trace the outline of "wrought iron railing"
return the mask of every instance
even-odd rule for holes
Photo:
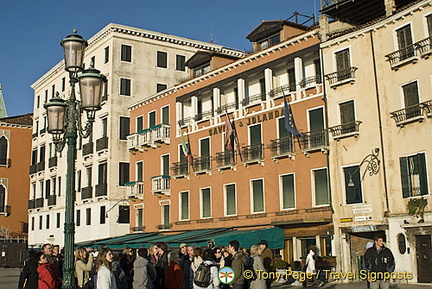
[[[34,208],[41,208],[45,205],[43,204],[44,202],[44,198],[42,197],[38,198],[37,198],[33,201],[35,201],[34,204]]]
[[[303,133],[300,138],[301,146],[302,150],[307,151],[315,150],[324,148],[328,146],[327,135],[327,131],[324,129],[320,130],[319,130]]]
[[[203,156],[196,158],[195,157],[193,161],[193,165],[195,172],[195,173],[206,172],[211,170],[211,157],[208,155],[204,156]]]
[[[235,165],[236,164],[235,157],[235,151],[227,150],[228,151],[220,152],[216,153],[216,166],[218,169],[222,168],[231,167]]]
[[[257,103],[265,100],[265,94],[259,93],[250,96],[242,100],[242,104],[245,106],[252,105],[250,104],[255,104]]]
[[[126,184],[124,185],[128,187],[127,196],[130,198],[134,198],[143,199],[144,189],[144,183],[141,181],[134,181],[130,182],[124,183]]]
[[[284,93],[287,94],[290,92],[290,88],[289,84],[287,84],[275,88],[271,90],[269,94],[271,96],[269,97],[275,98],[284,96]]]
[[[409,45],[387,55],[386,56],[392,68],[396,68],[401,65],[412,61],[416,61],[419,52],[421,56],[424,56],[432,53],[432,38],[428,37],[413,44]]]
[[[432,102],[432,100],[430,100],[425,102],[416,104],[396,111],[390,113],[392,118],[395,120],[397,125],[402,124],[406,122],[412,121],[416,121],[418,119],[423,117],[423,112],[427,112],[425,113],[429,115],[431,114]]]
[[[172,224],[170,223],[166,223],[168,224],[162,224],[157,226],[158,229],[161,230],[169,230],[172,226]]]
[[[88,199],[94,198],[93,197],[93,190],[92,186],[90,186],[82,188],[81,193],[81,200]]]
[[[416,47],[419,51],[421,55],[430,54],[432,51],[432,38],[430,37],[427,38],[422,40],[418,42],[417,43],[417,47]]]
[[[35,200],[34,199],[30,199],[29,201],[28,199],[28,209],[34,209],[35,207]]]
[[[30,164],[29,170],[30,174],[32,174],[36,173],[37,169],[37,164],[32,164],[31,166]]]
[[[52,206],[56,205],[56,200],[57,196],[55,195],[49,195],[48,198],[48,206]]]
[[[220,114],[224,113],[231,109],[236,109],[237,107],[237,103],[235,102],[231,102],[233,103],[229,103],[222,105],[218,108],[217,109],[217,113]]]
[[[151,178],[152,184],[152,194],[160,193],[169,195],[170,187],[170,176],[165,175],[161,175],[159,176],[155,176]]]
[[[45,170],[45,161],[40,161],[42,162],[37,163],[37,172],[40,172]]]
[[[145,230],[145,226],[139,226],[135,227],[132,227],[132,232],[143,232]]]
[[[173,177],[177,177],[190,175],[189,174],[189,163],[187,162],[176,162],[178,163],[173,163],[172,169],[173,173]]]
[[[314,76],[308,77],[304,79],[299,82],[300,87],[303,88],[311,86],[322,83],[321,75],[316,75],[318,76]]]
[[[355,67],[351,67],[343,70],[339,70],[335,72],[325,75],[325,77],[329,82],[330,86],[333,86],[341,83],[345,83],[345,81],[351,81],[355,79],[355,71],[358,69]]]
[[[208,110],[197,114],[194,118],[195,121],[198,121],[211,118],[213,115],[213,110]]]
[[[186,117],[184,118],[180,120],[179,119],[179,124],[180,126],[184,126],[192,122],[193,118],[194,117]]]
[[[100,183],[102,184],[97,184],[96,187],[96,194],[95,192],[96,197],[107,196],[107,183]]]
[[[106,149],[108,149],[108,137],[104,136],[104,137],[97,139],[96,144],[96,151],[100,151]]]
[[[86,156],[93,153],[93,142],[90,142],[83,145],[82,155],[85,156]]]
[[[54,157],[50,157],[48,162],[49,164],[49,168],[56,167],[57,165],[57,158],[55,155]]]
[[[287,136],[279,139],[271,140],[269,148],[270,148],[272,156],[273,157],[285,156],[294,153],[294,146],[293,139],[291,136]]]
[[[243,162],[246,163],[252,162],[259,161],[263,160],[264,157],[263,148],[264,145],[261,143],[257,144],[247,146],[243,146],[241,151]]]
[[[359,127],[361,123],[361,121],[356,121],[348,123],[347,123],[331,127],[329,130],[332,134],[333,137],[335,138],[345,135],[359,132]]]

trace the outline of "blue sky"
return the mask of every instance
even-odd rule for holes
[[[241,50],[251,49],[251,43],[244,37],[264,20],[288,19],[296,11],[307,15],[318,14],[320,0],[269,0],[265,1],[251,0],[220,0],[216,1],[200,0],[104,0],[77,0],[73,1],[55,0],[0,0],[0,82],[3,86],[3,95],[9,117],[32,112],[33,106],[33,91],[30,86],[34,82],[63,58],[63,51],[58,41],[71,33],[74,28],[87,40],[110,22],[206,41],[213,39],[214,43]]]

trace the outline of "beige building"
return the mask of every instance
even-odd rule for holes
[[[332,4],[322,8],[321,30],[323,35],[322,49],[325,77],[325,92],[327,104],[330,147],[329,163],[335,226],[336,250],[339,269],[345,271],[354,271],[360,269],[366,243],[377,233],[381,233],[396,259],[396,270],[413,273],[413,278],[402,282],[431,282],[431,225],[430,204],[426,206],[424,218],[409,216],[408,203],[413,203],[431,202],[429,181],[432,176],[428,165],[432,160],[430,154],[432,147],[429,135],[431,128],[431,63],[429,57],[431,51],[432,1],[389,1],[375,1],[364,4],[345,1],[339,5]],[[327,16],[338,21],[329,21]]]
[[[184,64],[198,49],[230,56],[243,56],[243,53],[216,45],[156,32],[115,24],[110,24],[89,39],[84,61],[86,69],[91,62],[106,76],[108,80],[103,97],[102,109],[96,113],[96,119],[92,135],[86,139],[78,139],[78,148],[76,164],[76,195],[75,220],[76,242],[80,242],[122,235],[129,232],[129,203],[125,200],[127,188],[124,184],[129,181],[129,156],[126,137],[129,133],[129,115],[127,107],[138,100],[174,85],[182,79],[189,77],[189,70]],[[59,91],[62,98],[67,99],[70,94],[67,74],[62,60],[33,84],[35,100],[32,150],[30,200],[35,200],[29,208],[29,246],[38,246],[46,242],[63,245],[64,201],[66,178],[66,152],[56,153],[50,137],[46,130],[46,111],[43,105]],[[150,119],[148,124],[151,128],[154,125]]]

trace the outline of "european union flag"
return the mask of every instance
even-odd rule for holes
[[[284,96],[284,105],[285,125],[286,130],[290,132],[292,134],[298,136],[302,134],[297,130],[297,129],[294,122],[293,115],[290,108],[286,100],[285,94]]]

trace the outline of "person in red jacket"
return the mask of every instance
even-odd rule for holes
[[[184,278],[183,273],[178,263],[179,263],[179,256],[177,252],[170,252],[168,255],[168,265],[166,266],[164,270],[165,282],[165,288],[168,289],[184,289]]]
[[[38,275],[38,289],[54,289],[56,288],[56,284],[51,267],[44,253],[39,251],[36,255],[36,260],[38,260],[38,265],[37,269]]]

